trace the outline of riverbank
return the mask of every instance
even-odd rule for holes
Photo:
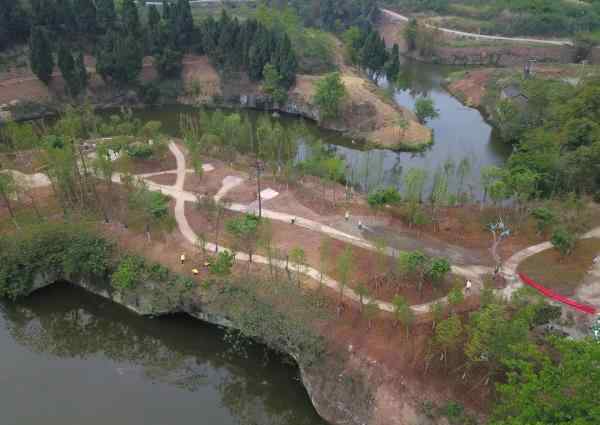
[[[140,107],[151,105],[180,103],[184,105],[251,109],[283,113],[308,119],[315,122],[320,128],[335,131],[349,138],[364,141],[373,146],[397,150],[420,151],[433,142],[432,132],[418,122],[414,114],[385,98],[376,85],[358,72],[340,63],[342,78],[348,94],[342,104],[340,118],[323,120],[313,100],[315,84],[321,76],[298,75],[296,83],[289,91],[287,101],[283,104],[276,104],[264,92],[260,84],[250,81],[245,73],[221,76],[205,56],[188,55],[184,58],[181,80],[159,81],[151,58],[146,58],[140,78],[141,86],[136,89],[121,89],[106,85],[96,73],[93,57],[86,57],[86,66],[90,75],[90,83],[85,99],[79,99],[78,103],[86,102],[98,109],[103,109],[123,106]],[[64,95],[64,82],[57,71],[47,87],[25,69],[8,72],[0,80],[0,121],[23,121],[56,114],[74,101]]]
[[[388,46],[398,44],[402,53],[417,60],[430,63],[453,65],[471,65],[509,67],[527,64],[534,57],[538,63],[553,63],[566,64],[575,62],[577,49],[568,43],[544,44],[546,41],[503,39],[479,39],[480,35],[466,35],[450,30],[440,30],[430,27],[431,33],[431,45],[426,55],[420,54],[416,51],[410,51],[403,34],[408,21],[390,11],[386,13],[382,13],[378,23],[378,31],[384,38]],[[596,48],[591,51],[588,62],[593,64],[600,63],[600,48]]]

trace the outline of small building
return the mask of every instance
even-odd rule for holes
[[[523,92],[519,86],[515,84],[512,84],[505,87],[501,90],[500,97],[503,101],[507,99],[512,101],[522,106],[526,106],[528,102],[528,98]]]

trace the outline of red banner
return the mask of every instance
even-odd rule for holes
[[[526,284],[534,288],[547,297],[559,302],[567,305],[580,311],[589,314],[596,314],[597,310],[595,307],[583,304],[569,298],[556,293],[556,292],[537,283],[523,273],[518,273],[520,279]]]

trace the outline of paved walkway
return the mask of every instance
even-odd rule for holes
[[[190,170],[186,168],[185,156],[176,144],[171,142],[168,147],[176,159],[177,169],[173,170],[141,174],[134,177],[144,181],[149,190],[160,192],[175,199],[175,218],[179,229],[185,239],[193,245],[197,245],[198,237],[189,224],[185,214],[185,202],[197,202],[199,198],[195,194],[184,190],[185,179]],[[375,246],[366,240],[312,220],[262,208],[262,215],[267,218],[289,223],[294,219],[295,225],[320,233],[364,249],[376,250]],[[504,265],[501,272],[509,283],[507,287],[498,291],[501,296],[509,298],[522,284],[516,274],[517,266],[527,258],[553,246],[549,241],[527,248],[513,255]],[[309,266],[303,266],[279,260],[272,260],[271,266],[301,273],[336,291],[341,292],[341,283]],[[474,293],[482,285],[481,276],[492,271],[489,267],[474,265],[470,266],[452,266],[452,272],[475,282]],[[215,200],[220,200],[230,190],[244,181],[240,177],[228,176],[223,180],[223,185],[215,196]],[[174,185],[163,185],[145,179],[152,176],[176,173],[176,181]],[[34,180],[38,188],[41,184],[47,187],[50,183],[45,175],[34,175],[34,177],[11,171],[18,179]],[[447,302],[446,296],[431,302],[410,306],[416,314],[424,314],[429,312],[432,304],[439,302]],[[255,203],[248,205],[233,203],[226,206],[229,210],[245,213],[256,213]],[[343,296],[357,302],[361,299],[351,288],[345,287],[343,291]],[[381,311],[394,312],[393,304],[375,299]],[[227,247],[208,243],[206,249],[215,252],[230,251]],[[252,262],[269,265],[269,258],[259,255],[252,255]],[[585,234],[583,238],[600,237],[600,227]],[[239,261],[250,261],[249,255],[238,251],[235,258]],[[386,253],[391,256],[397,256],[400,251],[387,246]],[[113,182],[122,183],[122,175],[116,172],[112,178]],[[207,172],[215,169],[207,166]],[[363,302],[370,302],[370,298],[365,298]]]
[[[436,26],[430,24],[426,24],[427,27],[435,29],[445,33],[476,39],[486,40],[507,41],[522,43],[532,43],[562,46],[572,46],[572,42],[567,40],[553,40],[529,38],[498,36],[496,36],[465,32]],[[381,8],[381,11],[387,16],[400,21],[409,21],[410,18],[390,10]]]

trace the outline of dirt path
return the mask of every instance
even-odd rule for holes
[[[567,40],[566,41],[538,39],[530,38],[512,37],[485,35],[466,32],[439,27],[428,24],[424,24],[428,27],[435,29],[445,33],[476,39],[506,41],[510,41],[518,43],[535,43],[562,46],[572,46],[572,42]],[[387,9],[381,8],[381,12],[394,19],[402,21],[409,21],[409,17],[400,14]]]

